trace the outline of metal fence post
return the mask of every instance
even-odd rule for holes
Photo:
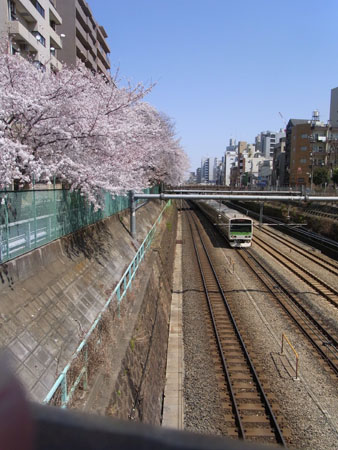
[[[36,197],[35,184],[35,180],[33,177],[33,202],[34,220],[34,238],[35,242],[34,243],[34,247],[36,247],[37,243],[37,220],[36,203]]]
[[[7,261],[9,258],[9,225],[8,206],[8,194],[6,194],[5,199],[5,217],[6,235],[6,253]]]
[[[129,193],[130,199],[130,228],[131,236],[134,238],[136,238],[136,207],[135,202],[134,191],[131,190]]]
[[[62,407],[65,408],[67,404],[67,374],[64,374],[63,379],[62,377],[61,388],[61,397]]]

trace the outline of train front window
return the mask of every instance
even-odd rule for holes
[[[244,219],[233,219],[231,222],[230,228],[230,232],[233,233],[250,233],[252,232],[252,228],[251,221],[248,221]]]

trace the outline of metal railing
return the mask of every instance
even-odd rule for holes
[[[65,190],[49,189],[51,190],[9,191],[0,191],[0,264],[73,232],[127,209],[130,205],[128,196],[118,196],[113,198],[107,193],[103,194],[104,205],[102,209],[95,211],[94,206],[87,201],[79,192],[72,192]],[[158,186],[150,189],[145,189],[144,193],[158,192]]]
[[[84,338],[73,355],[70,361],[60,374],[53,386],[45,398],[43,403],[49,403],[52,399],[58,389],[61,389],[61,407],[66,408],[72,397],[77,387],[82,380],[84,389],[87,389],[88,377],[88,342],[93,332],[99,324],[103,315],[113,300],[116,300],[118,306],[129,289],[138,269],[138,268],[153,240],[157,226],[161,221],[164,211],[171,205],[171,201],[168,201],[154,224],[139,248],[133,259],[129,265],[99,314]],[[71,367],[74,360],[79,356],[82,351],[84,352],[84,363],[75,381],[68,388],[67,378],[67,374]]]

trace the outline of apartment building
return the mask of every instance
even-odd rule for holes
[[[290,186],[299,186],[304,185],[308,187],[313,187],[313,175],[317,168],[326,167],[331,177],[333,169],[338,168],[338,127],[334,127],[314,119],[301,123],[299,123],[293,126],[291,134],[290,171],[290,178],[289,182]]]
[[[24,57],[31,60],[36,66],[42,70],[48,70],[57,71],[62,68],[62,64],[57,58],[57,51],[62,48],[62,38],[55,28],[62,25],[62,19],[60,13],[56,9],[54,1],[50,0],[0,0],[0,35],[8,37],[8,51],[12,54],[20,53]]]
[[[63,19],[62,25],[58,27],[60,33],[65,35],[63,48],[58,54],[60,60],[68,66],[75,66],[80,59],[88,68],[96,72],[101,73],[110,79],[110,63],[108,55],[110,50],[106,40],[108,36],[103,26],[101,26],[96,22],[89,6],[87,2],[83,0],[57,0],[57,7]]]
[[[272,187],[281,187],[285,186],[285,151],[286,139],[284,136],[279,143],[275,145],[273,159],[273,168],[271,180]]]

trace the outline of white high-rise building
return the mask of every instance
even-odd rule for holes
[[[208,183],[212,183],[216,182],[217,176],[217,167],[218,163],[217,158],[213,158],[207,157],[209,158],[203,158],[201,161],[201,181],[204,182]]]
[[[62,65],[56,56],[58,50],[62,48],[62,43],[61,36],[56,32],[56,27],[62,24],[62,19],[55,6],[53,0],[0,0],[0,30],[1,36],[8,36],[9,41],[8,45],[8,49],[11,54],[15,54],[19,53],[26,58],[32,60],[33,64],[42,70],[48,70],[57,71],[61,69]]]
[[[238,158],[238,155],[237,150],[228,150],[225,152],[224,159],[224,185],[226,186],[230,186],[230,178],[231,168],[235,166],[237,162]]]
[[[281,138],[285,137],[285,132],[281,130],[278,132],[273,132],[269,131],[263,132],[259,135],[261,136],[260,142],[260,149],[259,151],[266,157],[264,158],[269,158],[273,157],[274,149],[275,145],[279,143],[281,139]],[[259,145],[258,145],[258,149],[256,145],[256,150],[258,150],[259,146]],[[257,145],[259,143],[256,141]]]

